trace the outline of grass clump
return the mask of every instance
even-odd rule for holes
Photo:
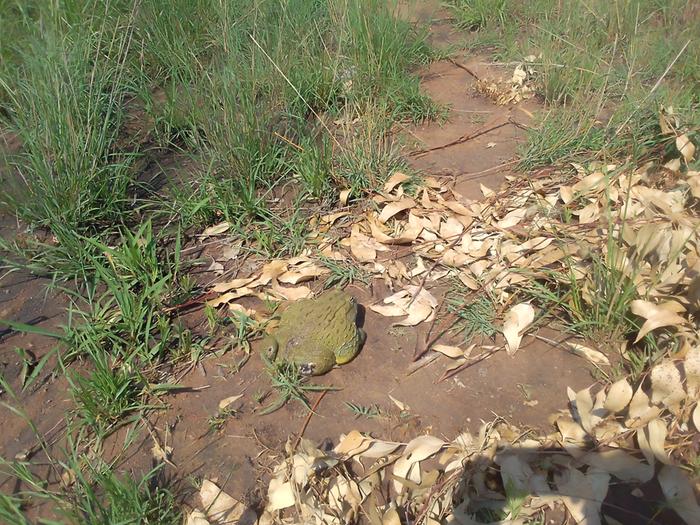
[[[71,390],[77,409],[77,413],[83,424],[87,425],[99,436],[103,436],[114,429],[116,425],[125,423],[125,417],[141,409],[143,405],[142,399],[144,379],[136,372],[111,361],[105,352],[90,356],[93,369],[88,375],[72,374],[71,383]]]
[[[159,466],[141,476],[131,474],[119,476],[109,465],[83,456],[72,456],[62,465],[65,483],[57,490],[49,490],[46,483],[33,473],[32,465],[24,462],[0,460],[0,469],[3,473],[11,475],[22,483],[24,488],[13,496],[0,495],[0,517],[8,517],[8,523],[30,523],[24,512],[24,506],[40,500],[55,503],[55,511],[69,523],[81,525],[111,525],[115,524],[134,525],[173,525],[181,523],[182,515],[173,488],[164,480]]]
[[[33,228],[46,228],[60,240],[67,232],[92,233],[106,226],[121,223],[128,207],[128,191],[133,182],[133,175],[129,169],[135,153],[130,151],[116,151],[122,117],[126,80],[124,62],[130,40],[128,27],[102,28],[95,32],[74,30],[68,31],[61,22],[52,20],[61,13],[50,12],[46,20],[42,19],[45,28],[20,55],[21,62],[12,84],[7,84],[8,94],[6,126],[21,142],[21,151],[10,159],[16,171],[16,179],[9,191],[3,192],[0,203]]]
[[[270,362],[262,353],[261,355],[266,365],[266,369],[271,381],[272,388],[277,392],[277,399],[272,403],[261,411],[261,415],[267,415],[281,408],[290,400],[295,400],[303,405],[309,410],[311,410],[311,406],[307,398],[307,393],[312,392],[320,392],[337,390],[337,388],[330,386],[311,384],[308,383],[308,377],[301,374],[297,366],[293,364],[282,361]]]
[[[671,143],[674,138],[662,135],[658,122],[658,108],[672,106],[688,130],[697,129],[699,99],[696,87],[700,79],[700,63],[697,46],[691,44],[700,37],[700,26],[696,23],[697,7],[690,0],[666,0],[655,2],[636,0],[595,1],[587,3],[570,0],[555,2],[549,0],[515,3],[479,0],[452,0],[450,4],[457,23],[474,31],[471,41],[473,47],[490,49],[503,61],[521,60],[528,55],[534,56],[535,80],[539,95],[555,109],[545,114],[528,135],[528,141],[522,150],[522,167],[526,169],[583,158],[630,156],[639,159]]]

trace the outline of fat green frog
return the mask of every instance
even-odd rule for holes
[[[290,362],[297,366],[303,375],[323,375],[337,365],[348,363],[356,356],[365,340],[365,332],[357,326],[357,304],[354,298],[341,289],[332,289],[313,299],[303,299],[292,302],[281,314],[279,325],[274,332],[265,338],[263,350],[271,360]]]

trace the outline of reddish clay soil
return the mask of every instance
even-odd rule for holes
[[[417,338],[422,338],[427,327],[394,329],[389,320],[366,309],[363,322],[368,338],[360,354],[353,362],[317,379],[318,383],[342,388],[324,396],[303,434],[314,441],[336,443],[340,434],[356,429],[384,439],[406,440],[424,432],[453,439],[461,430],[477,431],[482,421],[500,416],[520,426],[549,430],[548,415],[566,407],[566,386],[579,390],[593,381],[584,361],[534,338],[526,338],[520,351],[512,358],[502,351],[447,380],[437,382],[450,362],[444,356],[408,376]],[[183,479],[190,475],[227,480],[227,492],[254,503],[272,457],[282,452],[285,441],[301,431],[309,411],[294,401],[267,417],[257,413],[276,396],[273,392],[259,404],[254,398],[270,390],[268,378],[256,353],[238,373],[232,371],[241,354],[234,351],[219,358],[209,357],[183,377],[180,384],[190,389],[164,397],[164,409],[150,413],[154,433],[173,450],[171,476]],[[422,73],[424,90],[437,101],[451,105],[448,122],[419,125],[404,132],[407,142],[414,140],[419,148],[439,146],[498,122],[527,122],[535,104],[500,108],[474,90],[475,77],[449,60],[434,63]],[[480,198],[480,183],[495,189],[510,171],[518,143],[523,142],[523,130],[510,123],[468,142],[412,159],[414,166],[456,187],[466,198]],[[0,317],[32,323],[40,316],[47,317],[38,326],[53,327],[65,322],[66,298],[45,289],[49,282],[15,271],[0,278]],[[72,405],[65,378],[44,375],[35,387],[19,395],[19,401],[40,432],[60,436],[61,421]],[[0,372],[18,392],[20,365],[14,347],[30,349],[38,359],[54,345],[46,338],[0,331]],[[4,458],[36,450],[36,437],[22,419],[4,407],[0,408],[0,449]],[[139,470],[150,468],[152,440],[148,432],[142,429],[136,442],[122,458],[119,468]],[[220,399],[243,393],[243,397],[232,406],[237,410],[217,429],[209,427],[209,419],[217,413]],[[508,74],[488,68],[481,57],[455,56],[455,60],[479,76]],[[386,290],[353,287],[348,290],[365,306],[386,295]],[[345,403],[379,407],[382,416],[371,419],[355,417]],[[433,25],[433,38],[439,45],[455,40],[445,21]],[[120,454],[124,433],[115,434],[104,447],[107,456]],[[15,488],[8,480],[0,480],[0,490],[11,491]],[[408,406],[402,414],[388,395]],[[431,10],[424,6],[420,17],[430,16]],[[11,402],[7,393],[0,393],[0,401]],[[5,218],[4,233],[13,227]],[[560,334],[544,334],[558,341]],[[312,404],[319,396],[310,394]]]

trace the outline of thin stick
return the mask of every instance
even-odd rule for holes
[[[449,60],[452,64],[468,73],[470,75],[479,82],[481,80],[471,69],[464,65],[451,58]]]
[[[309,424],[311,419],[315,413],[315,412],[321,401],[329,390],[323,390],[312,407],[303,424],[296,440],[292,448],[292,451],[296,450],[297,446],[298,446],[303,435]]]
[[[423,156],[429,153],[447,148],[467,142],[483,135],[512,123],[509,118],[507,121],[485,128],[481,128],[475,132],[470,134],[464,135],[446,144],[412,152],[409,156],[416,157]]]

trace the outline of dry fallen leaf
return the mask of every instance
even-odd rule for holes
[[[700,523],[700,508],[698,505],[693,488],[685,475],[678,467],[666,465],[659,471],[658,480],[668,504],[688,525],[694,525]]]
[[[426,290],[417,286],[407,286],[406,288],[384,299],[382,304],[370,305],[369,309],[384,316],[393,317],[408,315],[404,320],[394,323],[395,326],[414,326],[424,321],[430,321],[434,315],[434,310],[438,304],[437,300]],[[413,298],[414,293],[417,293],[417,297]]]
[[[256,513],[237,500],[220,489],[216,484],[209,480],[204,479],[201,486],[199,495],[205,513],[209,520],[219,525],[252,525],[256,523],[257,519]]]
[[[577,355],[586,359],[595,364],[602,365],[610,365],[608,358],[601,352],[580,344],[572,342],[567,342],[573,353]]]
[[[680,372],[674,362],[670,360],[665,360],[652,368],[651,373],[651,402],[655,404],[663,404],[675,415],[679,415],[681,408],[681,404],[686,397],[686,393],[683,384]]]
[[[286,482],[277,478],[271,478],[268,489],[268,498],[266,510],[270,512],[287,508],[293,506],[296,500],[293,487],[290,482]]]
[[[240,394],[232,396],[223,399],[219,402],[218,407],[220,411],[225,409],[233,403],[243,397],[243,394]]]
[[[389,248],[387,248],[378,242],[362,233],[359,228],[359,225],[355,224],[351,229],[350,244],[351,253],[359,262],[372,262],[376,259],[377,251],[385,251]]]
[[[649,464],[653,464],[654,458],[669,465],[670,461],[664,447],[667,434],[667,427],[661,419],[654,419],[645,426],[637,430],[637,437],[640,449],[644,455]]]
[[[189,512],[187,516],[185,521],[185,525],[210,525],[210,523],[206,516],[202,511],[196,509]]]
[[[610,478],[608,474],[601,472],[591,472],[584,474],[576,469],[571,468],[555,475],[555,481],[559,494],[569,512],[577,523],[588,525],[601,525],[600,510],[607,494]]]
[[[676,138],[676,146],[678,150],[682,155],[687,163],[693,160],[695,153],[696,149],[694,143],[690,140],[686,134],[682,134]]]
[[[407,175],[401,172],[395,172],[386,182],[383,189],[385,193],[391,193],[395,187],[399,186],[399,185],[408,180],[410,180],[410,176]]]
[[[440,344],[436,344],[432,346],[432,350],[433,350],[453,359],[463,357],[465,356],[465,351],[457,346],[452,346]]]
[[[410,198],[405,198],[398,201],[388,203],[383,209],[378,217],[378,221],[383,224],[387,222],[390,218],[405,210],[410,209],[416,206],[416,202]]]
[[[509,355],[515,353],[518,349],[526,328],[534,321],[535,312],[533,307],[527,303],[521,303],[512,307],[504,316],[504,321],[503,334],[506,340],[506,349]]]
[[[623,378],[612,384],[609,390],[605,401],[604,408],[610,412],[615,413],[619,412],[626,408],[633,396],[633,391],[627,380]]]
[[[685,324],[685,319],[678,313],[685,310],[679,303],[671,301],[658,305],[646,300],[634,300],[631,304],[631,312],[645,319],[644,323],[640,329],[637,337],[634,342],[637,343],[648,333],[658,328],[668,326],[679,326]]]
[[[200,237],[204,238],[222,234],[226,232],[230,228],[230,224],[225,221],[220,223],[213,225],[205,229],[200,235]]]
[[[410,408],[407,404],[402,402],[394,397],[390,394],[388,394],[388,396],[393,403],[402,411],[406,411],[410,410]]]

